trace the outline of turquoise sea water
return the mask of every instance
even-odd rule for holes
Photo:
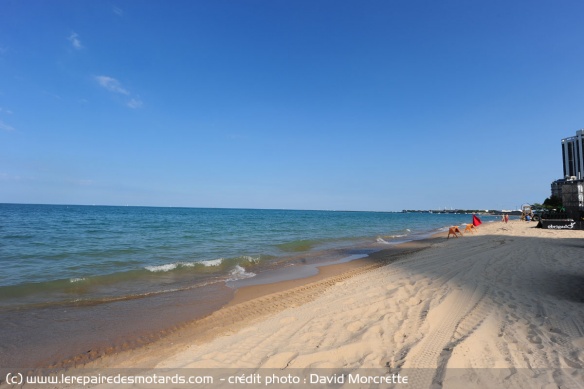
[[[356,212],[176,208],[95,206],[34,205],[0,204],[0,308],[69,303],[95,303],[186,289],[206,284],[253,277],[267,269],[305,262],[335,260],[357,254],[364,255],[396,243],[421,238],[448,226],[471,222],[472,215]]]

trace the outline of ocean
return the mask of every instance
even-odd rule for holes
[[[472,222],[472,215],[456,214],[232,209],[0,204],[0,314],[4,323],[0,328],[0,365],[23,368],[54,366],[80,355],[99,355],[104,350],[115,350],[138,346],[164,336],[168,331],[217,310],[232,298],[237,287],[305,277],[316,273],[319,265],[344,262],[364,257],[395,244],[424,238],[441,231],[446,233],[447,227]],[[482,221],[497,220],[485,215]]]
[[[0,204],[0,308],[70,303],[94,303],[179,290],[213,282],[226,282],[253,277],[266,270],[311,258],[326,262],[379,250],[387,245],[423,238],[448,226],[472,222],[471,215],[451,214],[269,210],[98,206]]]

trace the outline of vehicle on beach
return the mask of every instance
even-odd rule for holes
[[[555,209],[550,210],[548,209],[542,209],[534,212],[533,221],[539,221],[544,219],[563,220],[573,220],[564,209],[557,210]]]
[[[547,210],[543,208],[540,208],[532,207],[532,220],[535,221],[540,221],[542,217],[542,216]]]
[[[535,216],[534,215],[533,211],[532,206],[528,204],[524,204],[521,209],[522,213],[521,214],[521,220],[527,220],[525,221],[536,220],[532,218]]]

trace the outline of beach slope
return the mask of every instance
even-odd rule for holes
[[[311,372],[328,371],[394,371],[408,376],[411,387],[485,387],[526,388],[535,387],[581,387],[584,374],[584,231],[558,231],[535,229],[535,222],[484,223],[476,233],[457,238],[432,240],[429,248],[386,261],[388,265],[363,267],[348,274],[329,277],[307,285],[233,305],[212,315],[216,324],[223,320],[222,330],[214,335],[185,342],[162,354],[160,345],[138,352],[123,365],[139,365],[146,354],[163,356],[156,363],[156,369],[251,369],[255,371],[304,371],[307,378]],[[382,262],[387,252],[379,252],[374,259]],[[258,312],[255,317],[244,312]]]

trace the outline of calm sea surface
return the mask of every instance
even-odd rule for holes
[[[447,226],[472,222],[472,215],[314,211],[135,207],[0,204],[0,309],[4,309],[62,304],[92,304],[192,288],[203,285],[253,277],[267,269],[316,258],[324,261],[373,252],[392,244],[422,238]]]

